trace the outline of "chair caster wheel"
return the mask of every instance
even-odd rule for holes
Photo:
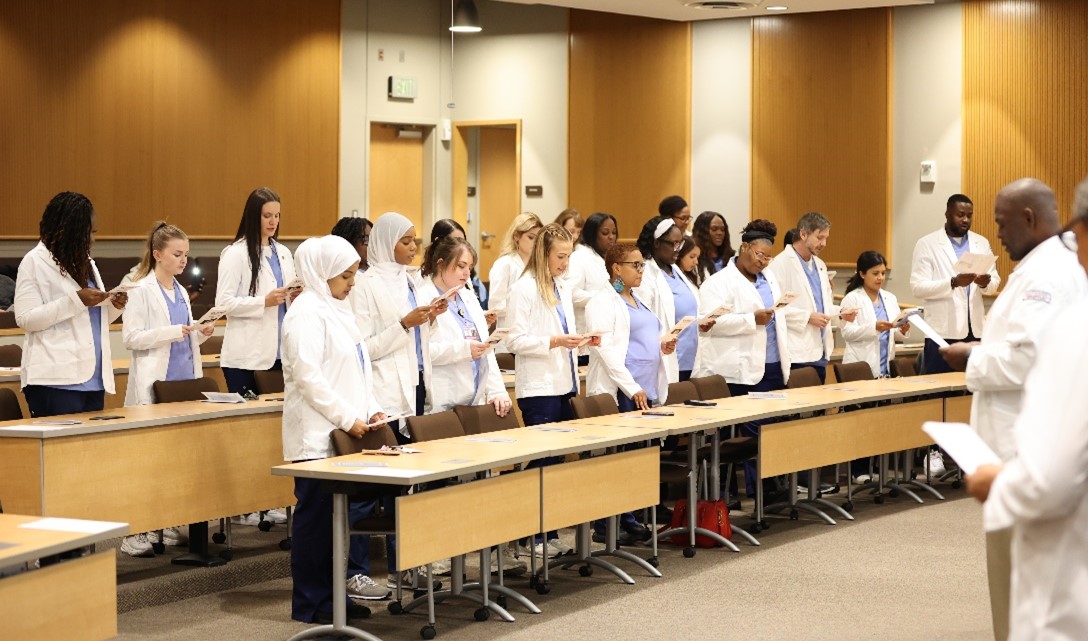
[[[538,575],[534,574],[529,578],[529,587],[535,589],[539,584],[539,579]]]
[[[657,568],[661,565],[657,556],[652,556],[647,559],[647,561],[652,567]]]
[[[683,556],[686,558],[693,558],[696,553],[695,548],[688,546],[683,549]]]
[[[157,554],[163,554],[165,550],[165,546],[163,543],[155,542],[152,545],[153,551]]]
[[[229,549],[227,550],[223,550],[219,552],[219,556],[225,561],[231,561],[233,557],[233,551]]]
[[[427,595],[426,589],[418,589],[418,588],[413,590],[413,598],[419,598],[423,597]]]
[[[891,489],[888,494],[891,498],[895,498],[899,496],[900,492],[896,489]]]
[[[226,537],[225,533],[221,532],[216,532],[212,534],[212,541],[217,544],[222,544],[226,541]]]
[[[286,551],[290,551],[292,543],[291,542],[291,538],[287,538],[280,541],[278,545],[281,550]]]
[[[267,532],[271,530],[273,524],[270,521],[262,520],[258,524],[258,529],[262,532]]]
[[[403,604],[399,601],[392,601],[387,607],[388,612],[392,615],[400,615],[404,614]]]
[[[874,502],[877,504],[883,504],[885,500],[884,496],[882,495],[878,495],[874,496]]]
[[[593,568],[588,565],[584,565],[579,567],[578,571],[580,576],[584,577],[588,577],[592,576],[593,572]]]
[[[850,501],[846,501],[842,506],[844,510],[848,512],[852,512],[854,508],[854,504]]]
[[[790,520],[798,520],[799,518],[799,514],[798,510],[794,509],[791,509],[788,516]]]
[[[426,625],[420,629],[420,635],[422,639],[429,640],[434,639],[437,635],[436,628],[432,625]]]
[[[499,606],[503,608],[507,608],[508,601],[506,595],[500,595],[495,599],[495,603]]]
[[[752,532],[756,534],[760,533],[763,529],[763,526],[758,522],[756,522],[752,524],[751,528]]]
[[[545,595],[550,593],[550,585],[546,582],[540,581],[535,587],[537,593],[541,595]]]
[[[473,617],[477,621],[487,621],[490,617],[490,610],[486,607],[481,607],[474,611]]]
[[[962,487],[962,483],[960,480],[956,480],[952,482],[951,487],[954,489],[959,489]]]

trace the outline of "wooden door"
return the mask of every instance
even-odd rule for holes
[[[374,221],[384,212],[395,211],[410,219],[415,225],[417,238],[421,238],[430,231],[423,228],[424,190],[424,142],[422,134],[398,135],[398,131],[412,132],[417,131],[397,125],[372,122],[370,130],[369,209],[369,218]]]
[[[475,244],[480,257],[477,273],[486,280],[492,264],[500,254],[503,236],[512,221],[519,213],[519,192],[518,133],[516,127],[482,126],[479,130],[479,178],[478,191],[480,239]]]

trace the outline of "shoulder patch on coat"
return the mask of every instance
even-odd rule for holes
[[[1050,304],[1052,300],[1052,294],[1046,291],[1035,289],[1025,291],[1023,299],[1025,301],[1033,301],[1046,304]]]

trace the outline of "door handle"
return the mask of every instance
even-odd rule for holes
[[[495,235],[484,231],[485,232],[481,232],[481,240],[486,241],[496,237]]]

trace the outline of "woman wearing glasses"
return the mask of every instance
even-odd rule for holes
[[[773,309],[781,294],[777,281],[766,268],[770,264],[777,228],[771,221],[760,219],[749,223],[743,230],[739,252],[724,268],[705,281],[700,289],[700,308],[706,313],[726,304],[732,309],[715,321],[700,325],[699,344],[694,376],[723,375],[733,396],[784,389],[788,380],[790,364],[784,313]],[[750,461],[745,464],[745,477],[748,496],[754,496],[755,465]],[[745,435],[758,435],[761,422],[753,422],[740,426]],[[765,493],[774,490],[773,479],[765,479]]]
[[[668,332],[680,320],[686,316],[697,316],[699,307],[698,290],[676,265],[677,256],[683,245],[683,232],[673,221],[671,217],[658,216],[651,219],[644,225],[637,242],[638,247],[647,262],[641,285],[634,292],[660,320],[663,334]],[[688,380],[695,363],[698,340],[695,324],[691,323],[679,336],[675,353],[665,356],[665,364],[669,382]]]

